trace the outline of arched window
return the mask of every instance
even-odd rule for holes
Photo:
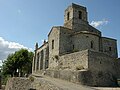
[[[52,49],[54,49],[54,40],[52,40]]]
[[[79,19],[82,19],[82,13],[83,12],[79,11]]]
[[[39,68],[39,52],[37,55],[37,71]]]
[[[42,50],[40,54],[41,55],[40,62],[40,70],[44,69],[43,68],[43,63],[44,55],[44,51]]]
[[[73,51],[74,49],[74,44],[73,46]]]
[[[112,51],[111,47],[109,47],[109,51]]]
[[[68,12],[67,15],[67,20],[69,20],[70,14],[70,12]]]
[[[91,48],[95,47],[94,46],[94,42],[92,40],[91,42]]]

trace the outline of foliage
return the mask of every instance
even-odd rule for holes
[[[59,60],[57,59],[59,59],[58,55],[55,55],[55,59]]]
[[[3,76],[2,74],[2,80],[1,81],[2,85],[5,85],[10,77],[10,75],[7,75]]]
[[[29,79],[32,83],[34,81],[34,77],[31,75],[30,77],[29,75]]]
[[[32,70],[32,65],[33,53],[28,51],[29,50],[24,49],[20,49],[22,50],[17,51],[13,54],[8,55],[6,62],[5,60],[2,67],[2,73],[4,76],[7,75],[16,76],[17,74],[17,77],[19,72],[22,77],[24,74],[30,74]]]
[[[80,70],[84,69],[84,67],[80,65],[78,66],[76,66],[76,70]]]
[[[76,49],[73,49],[72,53],[73,52],[78,52],[80,50]]]

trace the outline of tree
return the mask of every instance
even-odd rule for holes
[[[9,75],[14,76],[18,74],[18,71],[22,77],[24,73],[25,74],[30,74],[32,70],[32,66],[33,52],[29,52],[29,51],[25,49],[20,49],[22,50],[17,51],[13,54],[8,55],[6,62],[5,60],[2,67],[3,74],[5,75]]]
[[[2,73],[5,75],[10,74],[12,77],[13,75],[13,71],[14,73],[16,69],[15,68],[15,64],[13,59],[14,55],[13,54],[9,55],[8,54],[7,60],[3,62],[2,70],[3,68],[2,72],[3,71]]]

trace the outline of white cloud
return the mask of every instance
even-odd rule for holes
[[[109,21],[104,19],[100,21],[93,21],[89,24],[96,28],[102,25],[106,25],[108,22]]]
[[[44,39],[41,40],[41,41],[43,45]]]
[[[0,66],[2,66],[2,60],[0,60]]]
[[[0,60],[0,66],[2,62],[1,61],[6,59],[9,54],[13,53],[18,50],[22,48],[27,49],[30,51],[32,51],[32,49],[30,48],[28,48],[18,43],[14,42],[10,42],[5,40],[1,37],[0,38],[0,58],[1,62]]]

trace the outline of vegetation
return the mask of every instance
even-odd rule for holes
[[[76,70],[80,70],[84,69],[84,67],[80,65],[78,66],[76,66]]]
[[[73,52],[78,52],[80,50],[76,49],[73,49],[72,53]]]
[[[25,49],[20,49],[22,50],[17,51],[13,54],[8,55],[7,59],[3,62],[2,71],[3,79],[6,77],[10,76],[14,77],[12,76],[21,76],[30,74],[32,71],[32,66],[33,52],[29,52],[29,51]]]
[[[34,77],[31,75],[30,74],[29,79],[32,83],[34,81]]]

